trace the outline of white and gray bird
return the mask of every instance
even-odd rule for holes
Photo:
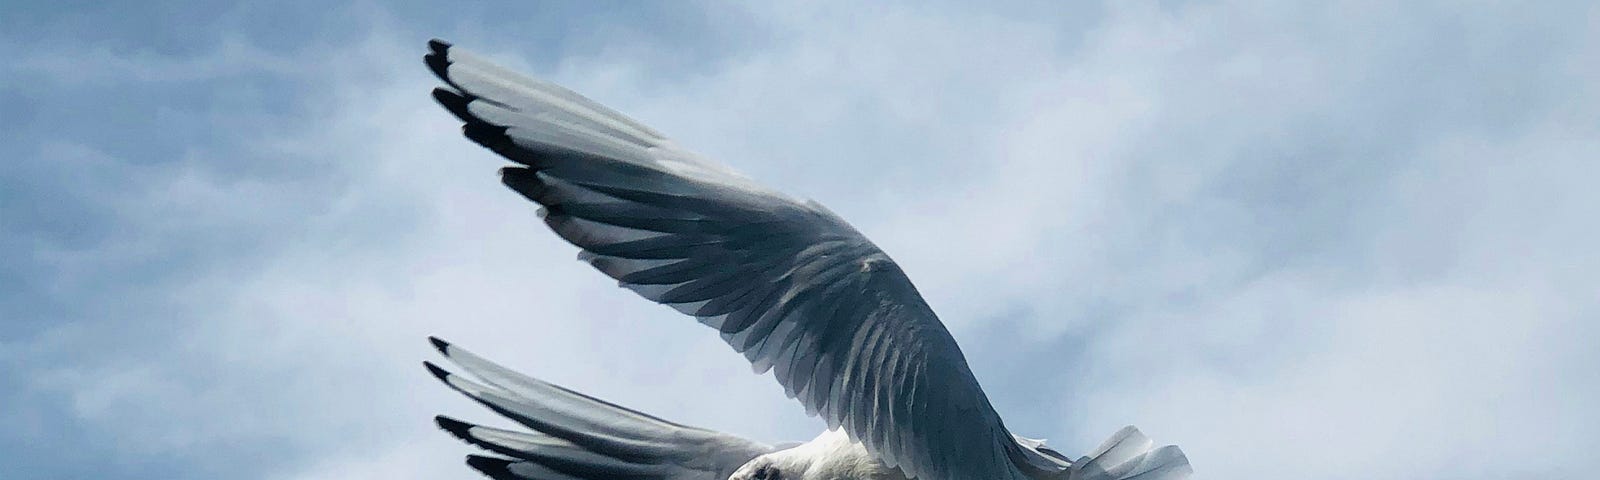
[[[782,449],[724,433],[676,424],[516,373],[439,339],[432,339],[439,352],[468,375],[453,374],[429,362],[428,369],[449,386],[531,430],[511,432],[438,416],[441,428],[497,456],[470,456],[467,464],[496,479],[779,480],[1175,480],[1192,472],[1186,458],[1176,446],[1156,447],[1134,427],[1123,428],[1091,453],[1074,459],[1010,431],[992,407],[953,338],[895,262],[849,224],[819,204],[786,196],[685,150],[652,129],[562,87],[513,72],[434,39],[425,63],[447,86],[434,90],[435,99],[464,123],[464,136],[517,164],[501,169],[502,183],[541,206],[542,220],[559,236],[582,249],[580,258],[645,298],[674,308],[713,328],[759,372],[771,371],[789,396],[827,423],[827,430],[812,441]]]

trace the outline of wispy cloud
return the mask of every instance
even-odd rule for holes
[[[602,9],[514,21],[484,7],[443,25],[434,11],[339,12],[362,36],[307,31],[289,49],[247,33],[183,53],[73,44],[30,48],[2,77],[30,85],[0,102],[35,112],[12,146],[1,242],[23,259],[2,269],[4,315],[25,325],[0,337],[0,425],[25,478],[146,477],[350,478],[461,475],[457,446],[426,423],[433,413],[490,418],[420,374],[427,334],[439,334],[533,374],[669,418],[772,440],[807,438],[818,426],[694,322],[634,298],[570,258],[573,251],[533,221],[532,208],[495,185],[493,156],[462,140],[425,94],[432,83],[417,61],[424,37],[445,36],[598,98],[771,185],[820,200],[852,220],[902,262],[960,340],[1012,428],[1079,451],[1127,422],[1186,449],[1204,477],[1569,477],[1597,466],[1583,452],[1600,427],[1587,405],[1600,398],[1587,339],[1597,337],[1596,206],[1585,172],[1597,146],[1596,9],[1581,5],[1434,7],[1350,3],[1314,8],[1252,2],[1176,4],[1125,2],[1066,11],[1050,8],[714,6],[650,18]],[[119,121],[123,136],[51,128],[59,122],[96,126],[97,111],[132,119],[112,102],[120,92],[155,92],[156,122]],[[558,39],[525,24],[558,24],[563,17],[595,22]],[[53,112],[42,100],[68,92],[81,99],[76,113]]]

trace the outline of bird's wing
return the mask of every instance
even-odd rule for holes
[[[917,478],[1018,480],[1031,466],[982,391],[956,343],[896,263],[850,225],[816,203],[799,201],[765,188],[679,148],[658,133],[561,87],[513,73],[436,40],[425,62],[449,87],[435,90],[436,99],[464,122],[465,136],[521,166],[502,169],[502,182],[541,206],[545,224],[584,251],[581,258],[638,294],[693,316],[714,329],[760,371],[771,370],[787,392],[833,427],[841,427],[886,464]]]
[[[1065,480],[1183,480],[1194,472],[1186,457],[1179,448],[1173,445],[1158,447],[1135,427],[1127,426],[1115,433],[1092,452],[1074,462],[1061,478]]]
[[[534,431],[530,432],[506,430],[476,425],[443,416],[436,417],[439,426],[459,438],[502,456],[469,456],[468,464],[494,479],[605,480],[624,478],[643,480],[725,480],[739,467],[759,455],[773,451],[773,447],[728,434],[676,424],[514,372],[441,340],[432,339],[439,352],[470,376],[457,375],[431,363],[425,364],[432,373],[450,387]]]

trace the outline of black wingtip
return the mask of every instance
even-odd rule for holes
[[[435,100],[448,111],[464,122],[475,122],[482,121],[468,111],[468,104],[473,100],[469,97],[459,92],[447,88],[439,87],[432,90],[432,95]]]
[[[542,205],[546,203],[544,196],[546,189],[544,182],[539,179],[535,170],[521,167],[504,167],[499,170],[502,184],[517,192],[526,198]]]
[[[464,422],[443,415],[439,415],[435,417],[436,424],[442,429],[459,439],[464,440],[469,440],[469,431],[474,425]]]
[[[487,476],[496,479],[511,479],[518,478],[510,471],[509,466],[512,462],[511,460],[500,458],[475,455],[469,455],[466,461],[467,465]]]
[[[448,349],[451,345],[450,343],[435,336],[429,336],[428,339],[435,349],[439,351],[442,354],[448,355]]]
[[[428,42],[430,53],[426,54],[424,58],[427,66],[437,77],[446,82],[456,86],[449,78],[448,73],[448,68],[451,63],[448,52],[451,44],[440,39],[435,38]]]
[[[448,69],[450,62],[447,58],[447,54],[439,52],[434,52],[424,56],[425,63],[431,72],[435,74],[439,79],[454,86],[454,84],[450,79],[448,73]]]
[[[449,42],[438,38],[433,38],[428,41],[429,50],[435,53],[444,53],[453,45]]]
[[[463,134],[469,139],[486,147],[495,148],[507,140],[508,127],[490,125],[486,123],[478,122],[469,123],[463,127]]]
[[[441,381],[448,384],[448,378],[451,374],[447,371],[432,362],[424,361],[424,365],[431,374]]]

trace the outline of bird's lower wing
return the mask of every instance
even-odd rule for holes
[[[501,456],[469,456],[467,464],[494,479],[583,480],[635,479],[640,480],[724,480],[750,459],[773,450],[770,446],[728,434],[676,424],[514,372],[436,338],[433,343],[443,355],[469,375],[457,375],[429,362],[427,368],[447,385],[532,431],[513,431],[476,425],[443,416],[437,417],[439,426],[457,437]]]

